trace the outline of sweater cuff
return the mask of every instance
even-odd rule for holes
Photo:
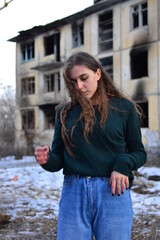
[[[120,156],[122,157],[118,158],[116,162],[113,166],[112,171],[116,171],[124,175],[129,176],[130,169],[128,164],[127,162],[128,158],[125,156]]]

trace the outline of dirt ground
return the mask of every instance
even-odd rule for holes
[[[0,239],[3,240],[52,240],[50,239],[56,240],[57,238],[57,218],[48,219],[46,218],[38,218],[33,220],[24,218],[18,218],[12,222],[8,223],[9,224],[0,225]],[[160,238],[160,219],[157,218],[157,216],[152,216],[152,218],[150,218],[146,215],[142,216],[140,216],[138,220],[134,219],[132,231],[132,240],[159,240]]]
[[[3,225],[0,226],[0,239],[3,240],[52,240],[50,239],[55,240],[57,239],[57,219],[38,218],[33,220],[24,218],[19,218],[7,224]],[[157,216],[152,216],[152,218],[147,217],[149,216],[143,215],[145,216],[140,216],[138,220],[134,219],[132,233],[132,240],[159,240],[160,238],[160,219],[157,218]],[[76,237],[75,240],[79,240]],[[145,221],[145,226],[144,224]]]
[[[9,222],[4,224],[0,224],[0,240],[57,240],[57,226],[58,218],[57,213],[53,211],[50,206],[46,207],[43,211],[43,216],[42,214],[36,215],[35,209],[28,208],[24,208],[25,204],[28,204],[23,200],[23,208],[20,207],[18,210],[18,214],[15,218],[11,218]],[[134,217],[133,223],[132,236],[131,240],[160,240],[160,216],[155,214],[148,214],[144,212],[139,214]],[[13,207],[12,203],[13,201],[12,197],[7,195],[3,193],[3,197],[0,200],[1,204],[0,209],[7,214]],[[160,158],[154,161],[154,166],[160,167]],[[153,163],[150,161],[148,161],[147,166],[153,166]],[[59,200],[60,194],[55,191],[57,197],[57,201]],[[78,240],[77,236],[74,240]],[[154,156],[149,159],[154,159]],[[7,194],[7,188],[6,191]],[[34,189],[33,190],[34,193]]]

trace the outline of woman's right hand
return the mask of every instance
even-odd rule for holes
[[[45,145],[43,146],[37,146],[35,149],[35,157],[37,161],[40,165],[43,165],[47,163],[49,152],[49,146]]]

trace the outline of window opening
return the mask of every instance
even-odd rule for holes
[[[148,24],[148,7],[147,2],[143,2],[145,3],[141,3],[137,5],[131,7],[132,19],[132,29],[133,29],[144,26]]]
[[[46,80],[46,91],[49,92],[53,92],[54,90],[54,76],[52,73],[51,75],[47,75],[45,76]]]
[[[47,55],[54,54],[55,50],[54,48],[55,42],[54,35],[50,35],[52,36],[45,37],[44,39],[45,53],[45,57]]]
[[[22,79],[21,82],[21,96],[25,96],[33,94],[35,94],[35,81],[34,77],[32,77],[30,78]]]
[[[99,16],[99,51],[101,52],[106,51],[112,49],[113,49],[113,16],[112,11],[111,11]]]
[[[131,74],[131,79],[135,79],[144,77],[148,76],[148,50],[143,50],[145,51],[134,49],[133,49],[130,54],[130,58]]]
[[[78,47],[84,44],[84,28],[83,23],[79,24],[75,23],[77,24],[73,24],[72,27],[72,38],[73,48]]]
[[[55,108],[57,104],[47,104],[40,106],[40,110],[41,108],[44,114],[44,129],[53,129],[54,127],[55,121],[55,117],[56,113]]]
[[[55,54],[57,62],[58,61],[60,61],[60,34],[58,33],[56,33],[49,36],[45,37],[44,38],[44,54],[45,56],[53,54]]]
[[[110,75],[111,79],[113,79],[113,58],[114,57],[111,56],[107,57],[99,59],[101,64],[108,74]]]
[[[21,50],[22,62],[26,62],[30,60],[34,59],[35,55],[34,42],[29,42],[31,43],[23,44],[21,46]]]
[[[44,110],[45,120],[45,127],[44,125],[45,129],[53,129],[54,128],[55,118],[55,112],[54,105],[52,108],[51,106],[49,107],[48,108]]]
[[[46,75],[44,76],[45,80],[46,92],[51,92],[58,91],[58,93],[61,89],[60,77],[60,73],[59,72],[57,73]]]
[[[137,83],[134,94],[133,94],[132,98],[137,104],[138,105],[139,105],[142,110],[142,115],[140,121],[140,126],[144,128],[147,128],[149,125],[148,107],[148,101],[146,96],[145,91],[146,82],[141,80],[140,79]]]
[[[34,110],[23,110],[21,111],[22,125],[22,130],[33,129],[35,128],[35,117]]]

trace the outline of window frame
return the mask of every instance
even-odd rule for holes
[[[35,93],[35,77],[27,77],[29,78],[25,78],[21,79],[21,96],[23,97],[31,95],[34,95]]]
[[[148,5],[147,1],[142,1],[144,2],[141,2],[137,4],[135,4],[130,7],[131,19],[131,31],[136,30],[136,29],[144,27],[148,25]],[[137,10],[138,24],[135,28],[134,25],[134,18],[133,13],[134,15],[134,10],[132,10],[136,7],[138,8]],[[143,24],[143,15],[145,11],[147,14],[147,20],[146,18],[147,23],[145,24]],[[143,4],[147,4],[147,5],[146,9],[143,9],[142,6]]]
[[[84,45],[84,22],[82,21],[78,22],[77,22],[73,24],[72,24],[71,28],[72,34],[72,48],[75,48],[80,47]],[[74,39],[77,38],[77,40]]]
[[[34,130],[35,128],[35,110],[33,109],[24,109],[26,110],[21,110],[21,116],[22,126],[22,130]],[[32,122],[30,121],[29,114],[33,115]]]
[[[51,34],[53,35],[46,36],[45,35],[43,39],[44,43],[44,56],[48,56],[54,54],[55,54],[55,34]],[[53,45],[52,51],[50,51],[50,47],[48,47],[48,44],[50,44],[50,41]]]
[[[53,73],[45,74],[44,76],[45,92],[45,93],[56,92],[60,92],[61,90],[61,83],[60,76],[60,72],[55,72]]]
[[[100,53],[107,51],[113,50],[113,10],[109,10],[111,11],[107,11],[99,15],[98,23],[99,31],[99,40],[98,44],[99,52]],[[106,35],[110,35],[105,39],[104,37],[106,37]],[[111,18],[109,18],[109,16],[110,14],[111,16]],[[109,15],[106,18],[105,16]],[[110,24],[110,28],[109,26]],[[103,19],[104,18],[104,21]],[[106,26],[108,27],[105,27]]]
[[[21,44],[21,63],[25,63],[31,61],[33,61],[35,58],[35,43],[33,39],[32,41]]]
[[[111,78],[113,81],[114,70],[113,59],[113,55],[109,56],[107,56],[105,57],[99,58],[99,60],[102,66],[106,71],[107,73]],[[101,61],[103,61],[107,64],[102,64],[104,63]]]

